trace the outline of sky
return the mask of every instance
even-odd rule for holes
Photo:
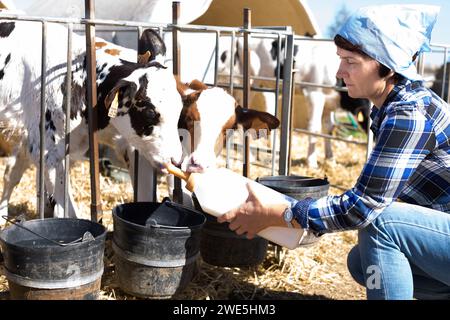
[[[327,27],[334,22],[336,14],[339,10],[345,4],[348,11],[352,12],[363,6],[382,4],[422,4],[437,5],[441,7],[441,9],[436,23],[432,33],[431,43],[442,44],[446,44],[450,45],[450,0],[366,0],[302,0],[308,4],[323,35],[326,35]],[[427,53],[425,56],[425,63],[442,64],[444,55],[442,53]]]

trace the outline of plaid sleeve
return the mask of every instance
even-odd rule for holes
[[[416,100],[416,106],[404,103],[389,108],[378,132],[377,142],[355,186],[341,195],[324,197],[314,201],[307,199],[292,204],[294,215],[297,221],[305,228],[321,233],[342,230],[363,228],[376,218],[381,211],[397,198],[409,178],[421,162],[435,147],[436,140],[430,123],[420,111]]]

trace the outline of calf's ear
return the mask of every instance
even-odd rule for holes
[[[208,86],[199,80],[197,79],[193,79],[189,84],[189,88],[193,90],[204,90],[208,89]]]
[[[237,124],[241,124],[245,131],[249,129],[253,129],[257,132],[264,129],[269,131],[276,128],[280,125],[280,121],[274,116],[268,113],[252,109],[245,109],[238,105],[235,110]]]
[[[157,31],[152,29],[145,29],[142,34],[138,42],[138,51],[140,55],[144,54],[147,51],[154,57],[160,54],[164,56],[166,55],[166,48],[165,44],[163,40]]]
[[[124,95],[129,97],[132,98],[134,97],[137,91],[137,85],[133,82],[128,81],[121,79],[116,84],[109,92],[105,98],[104,100],[104,104],[107,110],[109,108],[114,100],[116,95],[119,91],[121,89],[125,90],[124,91]]]

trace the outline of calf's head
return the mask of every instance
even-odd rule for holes
[[[205,169],[215,165],[217,156],[222,149],[228,129],[237,129],[238,125],[242,125],[244,132],[250,129],[254,129],[256,134],[261,130],[265,130],[269,131],[278,127],[280,123],[278,119],[271,114],[250,109],[244,109],[238,105],[235,99],[224,90],[216,87],[210,88],[198,81],[194,81],[188,85],[179,85],[179,91],[182,96],[183,102],[183,109],[180,116],[179,124],[179,128],[186,129],[189,133],[190,139],[190,149],[192,152],[185,160],[183,164],[188,172],[201,172]]]
[[[140,64],[128,62],[121,60],[121,64],[110,67],[107,75],[98,87],[99,130],[111,123],[128,142],[133,146],[156,168],[163,170],[163,165],[170,162],[181,163],[182,149],[178,134],[177,124],[182,107],[182,100],[177,91],[176,82],[171,72],[157,62],[150,62],[146,64]],[[111,113],[114,109],[118,110]]]

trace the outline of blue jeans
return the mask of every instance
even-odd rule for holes
[[[387,208],[366,228],[359,230],[358,237],[358,244],[350,251],[347,262],[350,273],[357,282],[366,287],[367,299],[398,299],[405,300],[414,298],[421,299],[450,299],[450,214],[410,204],[395,202]]]

